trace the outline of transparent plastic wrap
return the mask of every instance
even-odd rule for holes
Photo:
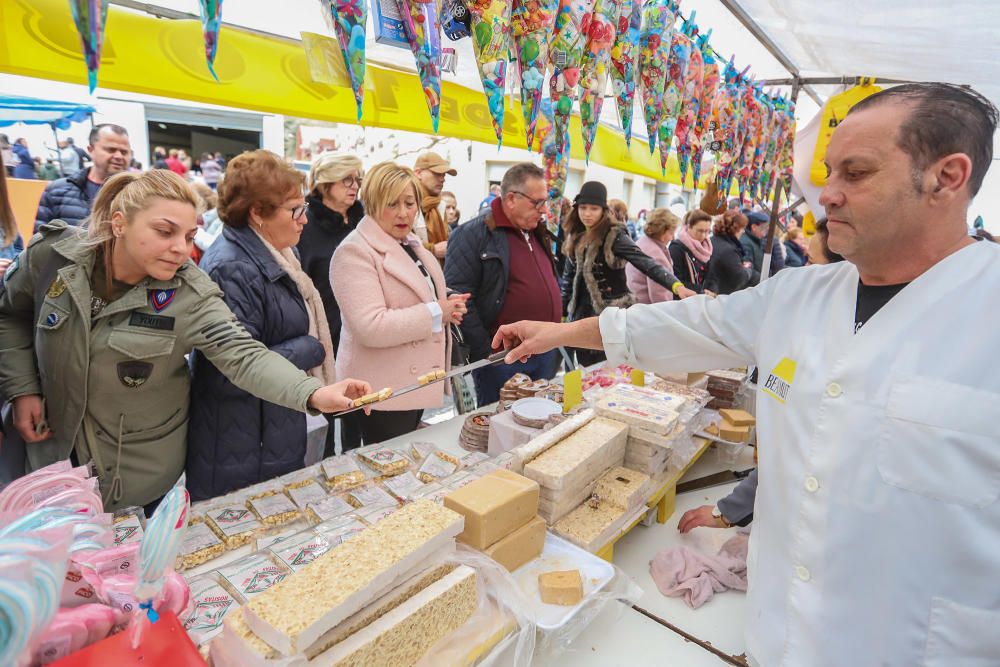
[[[246,600],[241,596],[233,594],[221,585],[217,572],[194,578],[190,583],[191,598],[192,602],[190,611],[183,620],[184,627],[194,642],[200,646],[210,640],[222,630],[222,623],[227,615],[237,610]]]
[[[530,605],[510,573],[499,564],[478,551],[461,545],[442,562],[472,567],[476,572],[479,602],[471,617],[466,622],[433,645],[417,663],[415,667],[436,667],[440,665],[474,664],[492,667],[519,667],[531,664],[534,649],[536,629],[528,611]]]
[[[114,512],[112,522],[114,533],[114,540],[116,545],[141,542],[144,533],[146,518],[143,508],[135,506],[130,506]]]

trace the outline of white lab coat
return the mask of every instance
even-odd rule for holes
[[[954,253],[907,286],[854,334],[858,271],[849,262],[784,271],[757,288],[726,296],[604,310],[599,324],[611,363],[629,363],[649,371],[693,371],[754,363],[761,369],[758,393],[759,486],[750,548],[746,643],[748,653],[760,666],[821,666],[982,667],[1000,665],[1000,368],[997,327],[1000,304],[1000,246],[981,241]],[[763,389],[784,357],[797,363],[792,382],[771,380],[772,394]]]

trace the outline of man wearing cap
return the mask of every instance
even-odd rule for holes
[[[414,170],[420,182],[422,192],[421,205],[422,221],[419,217],[415,222],[414,230],[421,238],[425,247],[443,262],[446,253],[449,228],[442,218],[439,208],[446,175],[456,176],[457,172],[448,161],[435,152],[425,152],[417,158]]]
[[[769,218],[767,214],[759,211],[751,211],[745,213],[748,219],[748,223],[745,234],[741,237],[740,242],[743,248],[744,260],[752,262],[750,286],[758,285],[760,281],[764,254],[764,246],[769,224]],[[774,275],[784,267],[784,257],[779,248],[781,242],[774,242],[772,251],[770,275]]]

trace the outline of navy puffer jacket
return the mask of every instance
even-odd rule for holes
[[[195,350],[191,358],[194,375],[192,384],[187,459],[187,482],[192,498],[196,500],[213,497],[302,468],[306,450],[306,419],[303,413],[261,400],[236,387],[213,366],[199,351]],[[223,289],[225,301],[253,338],[285,357],[301,370],[308,370],[321,364],[325,353],[320,341],[308,335],[309,321],[304,301],[292,279],[276,262],[255,232],[250,227],[236,228],[226,226],[219,238],[203,256],[201,267]]]
[[[87,167],[69,176],[52,181],[46,188],[42,195],[36,216],[35,229],[54,220],[59,219],[70,225],[79,226],[90,214],[92,203],[87,193],[86,184],[91,167]]]

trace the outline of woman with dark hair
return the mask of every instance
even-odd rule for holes
[[[717,294],[730,294],[748,287],[751,273],[750,263],[743,258],[740,238],[743,234],[748,221],[738,210],[731,209],[719,216],[714,223],[714,234],[712,254],[705,282],[705,291]]]
[[[608,207],[606,187],[601,183],[592,181],[584,184],[575,200],[573,209],[564,223],[565,240],[562,250],[567,259],[563,274],[563,306],[568,320],[573,321],[599,315],[608,306],[625,307],[636,303],[635,297],[628,289],[625,267],[629,264],[680,298],[694,295],[671,272],[641,251],[630,237],[626,227],[613,216]],[[582,365],[590,365],[606,358],[602,351],[576,350],[578,362]]]
[[[0,156],[0,279],[2,277],[13,260],[23,249],[23,240],[19,233],[13,213],[7,188],[5,164]]]
[[[828,241],[829,237],[828,223],[826,218],[821,218],[816,225],[816,231],[810,239],[808,247],[807,265],[824,264],[839,262],[845,260],[842,256],[830,250]]]
[[[693,209],[684,216],[684,223],[669,247],[671,258],[676,275],[686,288],[697,293],[703,292],[709,262],[712,256],[713,248],[710,234],[712,217],[707,213],[699,209]]]

